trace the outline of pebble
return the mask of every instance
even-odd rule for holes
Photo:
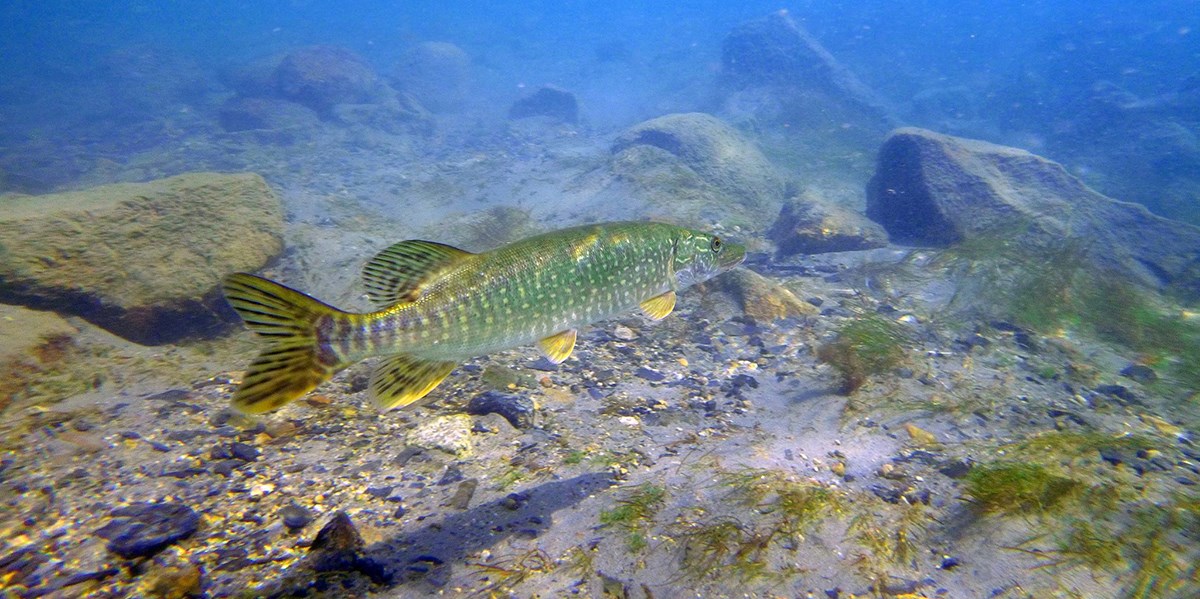
[[[235,442],[230,445],[230,453],[232,458],[248,462],[256,461],[260,455],[259,450],[245,443],[239,442]]]
[[[279,513],[283,520],[284,525],[289,529],[294,531],[306,527],[312,520],[312,514],[308,509],[295,503],[292,503],[281,509]]]
[[[659,382],[665,380],[666,376],[664,373],[644,366],[638,368],[635,374],[637,377],[653,382]]]
[[[1157,374],[1153,369],[1147,366],[1139,364],[1130,364],[1120,371],[1121,375],[1142,384],[1149,384],[1157,381]]]
[[[614,338],[624,341],[630,341],[636,339],[637,335],[633,330],[626,326],[622,325],[617,325],[613,330],[612,334]]]
[[[533,426],[535,418],[535,408],[534,403],[528,396],[496,392],[498,391],[488,391],[471,398],[467,408],[467,413],[475,415],[483,415],[495,413],[503,417],[515,428],[519,430],[529,429]]]
[[[112,512],[110,522],[96,532],[98,536],[109,540],[107,547],[111,552],[128,559],[152,556],[174,543],[189,537],[197,531],[200,520],[199,515],[186,505],[175,503],[146,503],[142,502],[120,508]]]

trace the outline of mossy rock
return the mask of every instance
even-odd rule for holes
[[[186,337],[213,335],[233,321],[219,294],[219,281],[230,272],[259,270],[282,250],[283,209],[278,198],[261,177],[255,174],[192,173],[146,183],[109,185],[76,192],[3,198],[0,206],[0,301],[77,315],[132,341],[148,344],[166,343]]]

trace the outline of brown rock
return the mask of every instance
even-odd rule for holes
[[[855,211],[822,200],[808,193],[785,202],[775,223],[768,232],[768,236],[777,243],[779,256],[873,249],[887,246],[887,235],[881,226]]]
[[[818,314],[819,310],[814,306],[796,297],[791,291],[774,281],[745,268],[738,268],[714,280],[712,284],[719,285],[720,289],[733,295],[747,315],[760,322],[768,322],[784,318]]]
[[[102,186],[79,192],[0,198],[0,297],[2,301],[78,315],[121,336],[140,343],[158,344],[186,337],[219,333],[232,319],[217,290],[221,278],[230,272],[259,270],[281,250],[282,208],[278,199],[262,178],[255,174],[192,173],[146,183]]]

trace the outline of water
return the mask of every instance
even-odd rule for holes
[[[1189,597],[1197,593],[1200,458],[1194,446],[1200,355],[1200,11],[1194,2],[925,2],[672,3],[240,2],[111,3],[5,2],[0,9],[0,429],[0,585],[16,596],[182,596],[278,595],[306,587],[333,596],[510,595],[782,596],[825,595]],[[350,368],[297,403],[253,421],[229,411],[229,399],[260,346],[221,299],[220,278],[233,271],[257,271],[346,310],[369,311],[359,269],[395,241],[426,238],[479,253],[545,231],[591,222],[654,219],[710,231],[749,247],[745,266],[679,295],[675,312],[657,324],[635,314],[581,328],[572,358],[556,367],[529,346],[468,360],[422,405],[380,414],[369,403],[370,362]],[[317,535],[341,511],[356,531]],[[158,518],[161,536],[127,523]]]

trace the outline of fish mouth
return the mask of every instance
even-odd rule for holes
[[[737,244],[726,244],[724,251],[719,254],[717,266],[720,271],[728,270],[742,263],[746,256],[746,250],[745,246]]]

